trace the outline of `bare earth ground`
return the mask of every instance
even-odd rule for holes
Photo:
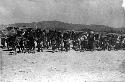
[[[75,82],[94,81],[121,81],[125,82],[125,51],[110,51],[112,52],[107,51],[103,51],[85,52],[77,52],[73,51],[67,52],[62,52],[64,53],[58,52],[54,53],[48,52],[39,53],[31,54],[26,54],[8,55],[8,52],[4,52],[2,51],[2,60],[2,82]]]
[[[32,54],[33,53],[27,54],[22,53],[15,55],[7,55],[10,53],[7,51],[2,51],[2,49],[0,49],[0,55],[2,63],[2,68],[1,74],[2,74],[0,78],[2,79],[1,82],[89,82],[102,81],[107,82],[116,81],[125,82],[125,51],[100,51],[88,52],[90,51],[82,52],[77,52],[72,50],[68,52],[58,52],[54,53],[48,52],[43,52]]]

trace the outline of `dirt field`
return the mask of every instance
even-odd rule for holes
[[[4,51],[0,50],[1,51],[0,53],[2,64],[2,78],[1,76],[2,82],[89,82],[102,81],[106,82],[113,81],[118,81],[125,82],[125,51],[100,51],[88,52],[90,51],[82,52],[77,52],[72,50],[68,52],[57,52],[53,53],[44,51],[44,52],[37,53],[33,54],[26,54],[22,53],[15,55],[8,55],[9,53],[8,51]]]

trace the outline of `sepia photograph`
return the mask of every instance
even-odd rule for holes
[[[125,0],[0,0],[0,82],[125,82]]]

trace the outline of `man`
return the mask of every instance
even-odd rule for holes
[[[94,44],[94,32],[92,31],[91,30],[88,36],[88,50],[93,51],[94,49],[93,42]]]

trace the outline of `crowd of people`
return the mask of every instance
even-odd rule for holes
[[[15,31],[15,33],[13,34],[6,35],[3,37],[1,37],[1,44],[3,49],[6,48],[9,50],[11,49],[16,52],[27,53],[25,52],[32,53],[33,53],[37,51],[39,52],[43,52],[45,50],[51,50],[52,52],[59,51],[65,51],[67,52],[72,49],[76,51],[82,51],[80,52],[89,51],[99,50],[97,51],[106,50],[124,50],[125,48],[125,36],[120,34],[112,33],[101,33],[90,31],[72,31],[68,30],[66,31],[48,30],[44,30],[39,28],[33,29],[35,28],[21,28],[23,29],[13,27],[13,28]]]

